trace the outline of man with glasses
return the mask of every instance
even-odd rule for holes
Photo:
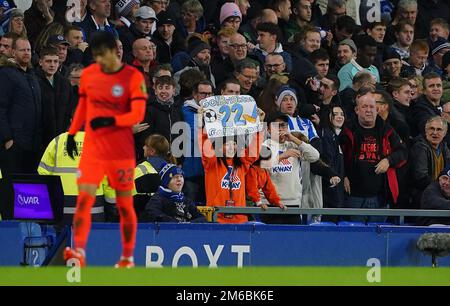
[[[413,184],[412,196],[413,200],[413,208],[420,208],[420,202],[423,192],[433,180],[436,180],[441,172],[446,166],[450,165],[450,152],[444,140],[444,138],[447,132],[447,122],[441,116],[433,116],[428,119],[422,132],[412,147],[410,152],[411,180]]]
[[[276,53],[271,53],[266,56],[264,66],[267,80],[269,80],[272,75],[277,74],[282,74],[285,72],[286,66],[284,59],[280,54]]]
[[[259,78],[258,68],[256,64],[252,60],[245,59],[237,65],[234,74],[236,78],[239,82],[241,86],[241,93],[245,95],[250,95],[254,97],[259,97],[257,90],[254,86]]]
[[[183,111],[185,121],[189,126],[189,132],[185,138],[185,142],[191,144],[183,146],[185,149],[183,163],[183,169],[185,176],[184,192],[186,196],[192,199],[196,203],[206,204],[205,192],[204,171],[202,161],[199,154],[195,154],[198,150],[199,143],[197,129],[197,116],[201,106],[201,100],[213,96],[213,91],[214,89],[212,83],[208,81],[201,81],[194,85],[192,95],[192,99],[184,102]]]

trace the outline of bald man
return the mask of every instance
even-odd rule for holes
[[[132,48],[132,52],[134,59],[132,65],[136,67],[144,73],[146,83],[147,87],[151,87],[151,79],[149,73],[151,68],[156,65],[156,44],[148,39],[146,38],[142,38],[136,40],[133,44]]]
[[[262,10],[261,23],[271,23],[278,24],[278,17],[275,11],[271,9],[264,9]]]

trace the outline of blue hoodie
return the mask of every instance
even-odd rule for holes
[[[198,110],[200,108],[197,103],[193,100],[189,100],[184,102],[183,111],[185,122],[189,124],[190,129],[190,133],[187,138],[186,141],[190,142],[190,151],[185,153],[185,155],[194,156],[194,152],[200,153],[199,142],[197,132],[196,122],[195,121]],[[198,157],[186,157],[184,159],[182,168],[184,172],[184,176],[187,178],[193,177],[204,176],[204,171],[203,167],[202,160],[198,153]]]

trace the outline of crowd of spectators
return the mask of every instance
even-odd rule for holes
[[[78,101],[78,85],[83,69],[94,62],[88,45],[94,31],[108,31],[116,37],[118,54],[122,61],[137,68],[144,74],[149,95],[145,120],[134,128],[138,164],[148,161],[153,171],[161,175],[159,188],[144,188],[148,196],[140,209],[142,220],[154,221],[203,222],[192,205],[225,206],[297,207],[354,208],[429,208],[450,209],[450,197],[435,203],[422,201],[422,194],[430,195],[429,188],[437,188],[439,180],[450,163],[450,137],[447,132],[450,121],[450,0],[402,0],[382,1],[377,20],[370,22],[355,14],[354,1],[336,0],[89,0],[69,1],[37,0],[24,12],[16,8],[13,0],[0,0],[0,168],[3,176],[19,173],[35,173],[46,147],[57,136],[67,131]],[[224,157],[195,156],[194,152],[205,137],[196,118],[204,112],[200,101],[214,95],[251,95],[257,103],[261,118],[269,125],[243,148],[238,148],[238,139],[227,139],[220,145],[208,142],[207,149],[224,152]],[[181,136],[185,141],[185,156],[171,156],[171,147]],[[272,215],[263,220],[269,223],[299,223],[298,218]],[[219,222],[246,222],[248,217],[220,215]],[[248,150],[257,147],[254,158],[236,157],[240,149]],[[176,123],[187,123],[191,130],[187,135],[173,128]],[[359,221],[384,221],[379,218],[350,218]],[[166,140],[165,150],[157,149]],[[156,158],[166,161],[155,163]]]

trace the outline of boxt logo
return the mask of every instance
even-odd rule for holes
[[[39,205],[39,198],[35,196],[28,196],[19,194],[17,197],[18,203],[21,205]]]

